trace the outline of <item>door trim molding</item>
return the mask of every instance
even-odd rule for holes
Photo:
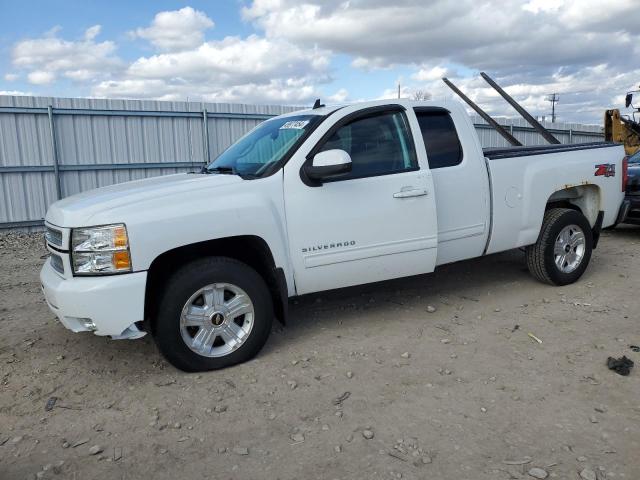
[[[438,232],[438,243],[443,243],[459,239],[482,235],[484,234],[486,225],[485,223],[481,223],[473,225],[461,227]]]

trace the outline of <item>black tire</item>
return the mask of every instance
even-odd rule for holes
[[[223,257],[208,257],[188,264],[178,270],[168,279],[162,292],[157,315],[152,329],[157,346],[166,359],[178,369],[189,372],[205,371],[223,368],[247,361],[252,358],[261,350],[270,334],[274,312],[269,290],[263,278],[253,269],[247,265],[234,259]],[[249,296],[254,308],[253,325],[247,338],[236,350],[219,357],[210,357],[198,354],[189,348],[182,337],[180,323],[182,309],[190,298],[203,287],[217,283],[225,283],[232,284],[240,288]]]
[[[559,286],[574,283],[581,277],[588,265],[592,254],[593,242],[591,226],[588,221],[581,212],[575,210],[562,208],[554,208],[545,212],[542,227],[537,242],[527,247],[525,251],[527,266],[532,275],[541,282]],[[556,240],[561,231],[566,227],[572,225],[576,225],[581,229],[585,240],[584,253],[578,266],[572,272],[563,272],[556,264],[554,250]]]

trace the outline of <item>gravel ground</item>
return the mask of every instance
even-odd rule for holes
[[[61,327],[43,302],[37,275],[45,253],[40,235],[0,235],[0,478],[121,479],[227,478],[246,479],[423,478],[464,480],[553,478],[594,480],[640,477],[640,355],[628,347],[640,344],[640,229],[624,227],[604,234],[587,272],[577,284],[556,289],[536,282],[526,272],[522,252],[516,251],[446,266],[434,274],[305,297],[294,302],[289,326],[276,328],[259,358],[238,367],[204,374],[184,374],[171,367],[159,355],[152,340],[113,341],[88,334],[74,334]],[[605,368],[609,356],[628,355],[637,365],[625,378]]]

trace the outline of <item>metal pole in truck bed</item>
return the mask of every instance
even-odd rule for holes
[[[523,108],[509,95],[492,79],[485,73],[481,72],[481,76],[517,111],[522,115],[525,120],[531,124],[550,144],[560,144],[561,142],[555,137],[541,124],[534,118]]]
[[[490,116],[469,98],[462,92],[451,82],[446,78],[442,78],[443,82],[459,96],[490,125],[513,146],[522,146],[522,143],[520,142],[512,135],[507,131]]]

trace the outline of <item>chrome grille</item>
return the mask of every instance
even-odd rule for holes
[[[51,254],[51,264],[54,269],[58,272],[62,274],[64,274],[64,266],[62,258],[58,255],[54,254]]]
[[[45,238],[48,243],[57,247],[62,247],[62,232],[58,230],[54,229],[50,227],[46,227]]]

